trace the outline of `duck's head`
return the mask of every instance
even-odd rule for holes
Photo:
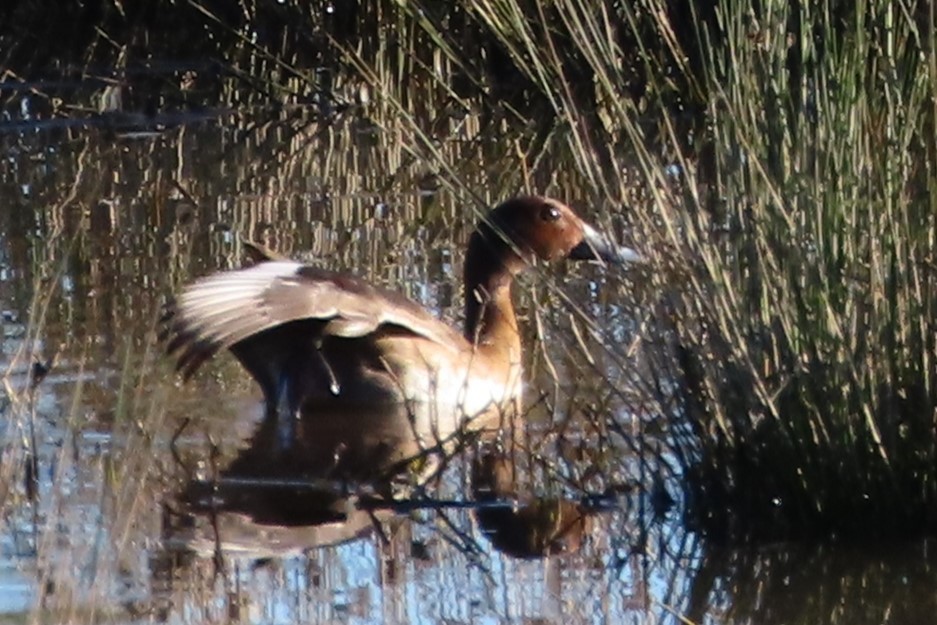
[[[584,221],[567,205],[557,200],[538,196],[523,196],[506,201],[496,207],[477,231],[477,236],[483,239],[488,250],[499,256],[503,265],[513,273],[520,271],[535,258],[549,261],[566,258],[576,260],[599,260],[616,264],[639,261],[641,256],[632,249],[619,245]]]

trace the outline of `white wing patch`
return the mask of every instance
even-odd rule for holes
[[[210,341],[227,344],[234,343],[258,331],[258,325],[265,327],[278,323],[265,305],[266,295],[273,284],[288,285],[290,277],[295,279],[303,264],[291,261],[270,261],[242,270],[220,273],[200,279],[187,288],[177,300],[176,307],[180,319],[192,332]],[[265,318],[258,321],[257,314]]]

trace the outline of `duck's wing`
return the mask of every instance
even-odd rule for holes
[[[204,362],[220,350],[229,348],[248,338],[281,325],[302,320],[319,320],[322,324],[316,328],[319,335],[349,338],[363,337],[385,331],[411,333],[457,352],[465,341],[459,333],[404,296],[372,285],[361,279],[289,261],[272,260],[244,269],[219,273],[199,280],[185,288],[175,301],[168,304],[162,320],[161,339],[167,341],[167,352],[177,356],[177,369],[188,379]]]

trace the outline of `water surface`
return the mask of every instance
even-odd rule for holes
[[[647,303],[632,274],[595,267],[538,267],[515,288],[528,352],[527,439],[517,457],[475,440],[434,468],[412,463],[394,488],[401,504],[374,503],[382,489],[317,482],[265,454],[258,391],[230,356],[218,357],[188,384],[181,384],[154,337],[165,299],[194,277],[244,264],[243,236],[326,268],[346,270],[408,295],[458,326],[461,320],[463,247],[481,209],[520,191],[533,190],[561,197],[620,235],[628,216],[602,202],[557,149],[525,180],[511,151],[469,110],[439,119],[418,119],[438,131],[445,167],[420,156],[406,123],[369,104],[325,109],[320,103],[260,111],[223,107],[61,117],[37,112],[30,90],[1,88],[10,111],[0,126],[0,376],[0,510],[0,615],[8,621],[167,622],[534,623],[703,622],[707,623],[922,622],[933,613],[934,558],[929,544],[899,549],[766,548],[725,552],[682,527],[674,475],[658,441],[667,434],[662,420],[636,398],[640,352],[632,348]],[[105,97],[105,85],[68,83],[77,98]],[[517,462],[516,489],[502,493],[497,480]],[[30,87],[46,92],[63,87],[39,82]]]

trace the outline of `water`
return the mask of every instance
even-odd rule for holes
[[[14,113],[0,127],[0,306],[2,313],[0,457],[0,621],[92,622],[611,623],[625,622],[844,623],[925,622],[934,612],[932,546],[823,549],[780,545],[727,552],[681,526],[675,475],[654,443],[655,415],[634,399],[631,345],[642,309],[631,275],[595,267],[539,268],[516,288],[527,349],[529,429],[521,459],[475,440],[438,466],[411,461],[397,481],[395,506],[382,503],[377,485],[312,481],[307,474],[326,435],[316,428],[296,458],[271,457],[261,429],[259,394],[231,357],[221,356],[187,385],[181,385],[154,336],[164,299],[194,277],[243,264],[241,235],[324,267],[347,270],[412,297],[455,324],[461,317],[459,279],[463,247],[480,207],[518,192],[518,177],[502,173],[511,161],[470,114],[454,119],[441,149],[450,173],[414,155],[413,143],[400,120],[362,105],[324,116],[320,104],[259,111],[217,108],[190,114],[173,111],[56,121],[37,112],[27,92],[8,92]],[[598,211],[587,183],[561,164],[563,154],[548,154],[558,165],[541,167],[528,184]],[[518,463],[518,491],[498,491],[499,472]],[[335,415],[328,426],[353,431],[358,415]],[[49,366],[48,375],[31,390],[35,362]],[[356,466],[378,467],[374,449],[357,440],[368,452]],[[570,301],[600,328],[595,337]],[[77,84],[75,90],[101,92],[100,84]]]

